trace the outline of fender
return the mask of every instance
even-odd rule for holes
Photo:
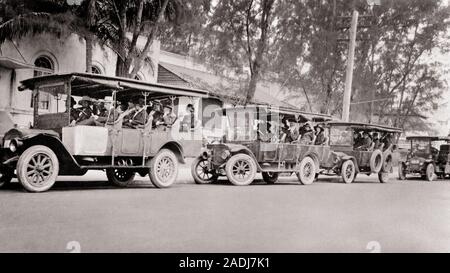
[[[176,156],[180,163],[185,164],[185,160],[184,151],[182,145],[178,142],[174,140],[161,145],[162,146],[157,149],[159,151],[162,149],[168,149],[175,153]]]
[[[262,171],[262,169],[256,158],[252,152],[249,148],[243,145],[237,144],[227,144],[228,148],[229,148],[232,155],[238,154],[239,153],[243,153],[248,155],[253,158],[254,161],[257,167],[258,171]]]
[[[80,166],[74,157],[70,154],[65,146],[61,141],[57,135],[37,132],[34,134],[30,134],[20,139],[23,143],[18,152],[19,155],[24,151],[31,146],[38,145],[43,145],[49,147],[57,156],[59,161],[60,167],[59,175],[73,175],[84,174],[85,170],[81,169]]]
[[[318,168],[320,168],[320,164],[319,157],[317,153],[313,151],[310,151],[306,153],[302,159],[309,156],[310,157],[314,160],[314,162]]]
[[[356,158],[354,156],[350,156],[342,152],[334,152],[332,153],[340,159],[337,165],[340,169],[344,161],[348,160],[352,160],[356,168],[356,172],[358,173],[360,172],[358,164]]]

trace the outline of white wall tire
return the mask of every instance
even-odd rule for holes
[[[30,192],[43,192],[48,190],[55,184],[59,171],[59,162],[55,153],[48,147],[40,145],[36,145],[30,147],[22,153],[18,161],[16,169],[18,180],[25,189]]]
[[[218,175],[214,172],[208,170],[208,160],[207,160],[202,157],[197,157],[194,161],[191,166],[191,174],[193,177],[196,184],[208,184],[216,182],[218,178]]]
[[[135,176],[135,172],[131,171],[127,169],[106,169],[106,173],[108,180],[112,185],[123,188],[127,187],[128,185],[134,181]]]
[[[151,159],[148,164],[149,170],[149,177],[151,182],[155,187],[160,188],[167,188],[173,185],[177,179],[178,173],[178,160],[175,154],[171,150],[167,149],[163,149],[158,152],[156,156]]]
[[[356,176],[356,168],[354,162],[351,160],[346,160],[342,165],[341,169],[341,173],[342,181],[347,184],[349,184],[353,182],[355,180]]]
[[[303,158],[300,163],[298,172],[296,172],[297,177],[302,185],[309,185],[313,183],[315,179],[316,173],[317,168],[315,162],[311,157],[307,156],[308,157]]]
[[[228,179],[233,185],[240,186],[244,186],[248,185],[252,183],[256,175],[257,171],[257,166],[253,158],[246,154],[237,154],[231,157],[227,162],[225,167],[225,171]]]
[[[372,173],[376,173],[380,172],[383,166],[383,155],[381,151],[379,150],[375,150],[372,154],[370,160],[370,168]]]
[[[436,175],[435,172],[435,168],[433,164],[431,163],[429,163],[426,168],[425,178],[426,180],[431,182],[435,179]]]

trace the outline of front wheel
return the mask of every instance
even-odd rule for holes
[[[124,188],[134,181],[135,173],[135,172],[125,169],[107,169],[106,172],[107,177],[109,182],[110,182],[115,186]]]
[[[0,170],[0,188],[7,188],[10,183],[14,175],[14,170],[5,168],[5,169]]]
[[[273,184],[277,181],[279,177],[279,173],[271,172],[262,172],[262,176],[264,181],[268,184]]]
[[[301,184],[305,185],[309,185],[313,183],[315,179],[316,173],[316,166],[314,161],[311,157],[307,156],[307,157],[303,158],[299,165],[299,169],[297,173],[296,174]]]
[[[430,162],[427,166],[426,170],[425,179],[430,182],[434,180],[436,175],[435,174],[435,168],[433,164],[431,163]]]
[[[208,160],[207,160],[202,157],[199,157],[193,161],[191,168],[191,173],[193,177],[196,184],[208,184],[213,183],[218,180],[218,175],[213,171],[209,169],[208,164]]]
[[[257,167],[255,162],[253,158],[246,154],[236,154],[230,158],[226,164],[225,169],[226,174],[228,179],[233,185],[240,186],[244,186],[248,185],[252,183],[256,175],[257,171]]]
[[[175,154],[171,150],[167,149],[161,149],[155,157],[150,160],[148,164],[149,170],[149,174],[150,180],[155,187],[160,188],[165,188],[169,187],[176,181],[178,174],[178,160]]]
[[[341,171],[341,176],[344,183],[348,184],[352,183],[355,179],[356,175],[356,170],[354,162],[351,160],[347,160],[342,164]]]
[[[59,162],[55,153],[48,147],[40,145],[36,145],[30,147],[22,153],[18,161],[16,169],[18,180],[27,191],[34,192],[43,192],[48,190],[55,184],[59,171]]]

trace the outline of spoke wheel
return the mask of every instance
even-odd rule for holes
[[[426,175],[425,179],[430,182],[434,180],[436,175],[435,172],[435,168],[433,164],[431,163],[430,162],[427,166],[426,171]]]
[[[218,176],[214,171],[209,169],[208,162],[207,160],[201,157],[200,157],[196,159],[195,159],[191,167],[191,173],[193,177],[196,184],[209,184],[214,182],[218,180]]]
[[[299,171],[296,173],[299,180],[303,185],[309,185],[313,183],[315,179],[316,173],[316,165],[314,161],[311,157],[307,156],[307,157],[303,158],[301,162],[300,163]]]
[[[262,175],[264,181],[268,184],[273,184],[277,181],[279,177],[279,173],[273,172],[263,172]]]
[[[34,192],[41,192],[46,191],[52,187],[56,181],[59,171],[59,162],[55,153],[48,147],[40,145],[32,146],[25,151],[20,157],[17,164],[17,172],[18,180],[27,191]]]
[[[125,169],[107,169],[106,172],[107,177],[109,182],[111,182],[114,186],[121,187],[126,187],[131,183],[133,182],[135,176],[135,172]]]
[[[354,162],[351,160],[346,160],[342,165],[341,171],[341,175],[343,182],[348,184],[352,183],[355,179],[356,175],[356,170]]]
[[[150,160],[148,164],[149,170],[149,174],[150,180],[155,187],[161,188],[165,188],[169,187],[176,181],[178,173],[178,160],[175,155],[171,150],[167,149],[162,149],[155,157]]]
[[[256,164],[252,157],[246,154],[236,154],[230,158],[226,164],[225,170],[227,177],[232,184],[239,186],[243,186],[248,185],[252,183],[255,177],[257,170]]]

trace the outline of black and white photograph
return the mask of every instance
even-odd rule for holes
[[[292,253],[450,253],[450,2],[446,0],[0,0],[0,253],[118,253],[183,254],[169,265],[175,270],[268,272],[278,266],[269,254]],[[198,253],[221,255],[210,259],[198,259]]]

